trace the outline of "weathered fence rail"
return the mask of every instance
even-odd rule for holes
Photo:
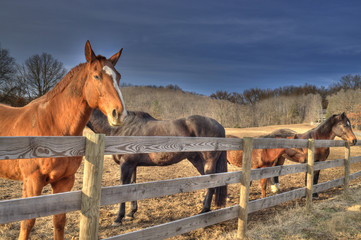
[[[241,200],[240,205],[221,209],[133,232],[109,238],[110,239],[158,239],[170,237],[239,217],[239,238],[243,238],[246,234],[247,214],[288,201],[305,196],[307,191],[316,192],[324,191],[330,188],[343,185],[348,182],[361,176],[361,171],[349,175],[349,169],[345,168],[345,177],[312,186],[311,190],[301,188],[269,197],[248,202],[249,185],[248,181],[308,171],[307,164],[295,164],[268,168],[256,169],[246,172],[231,172],[153,182],[105,187],[100,189],[99,178],[102,174],[97,173],[97,180],[92,179],[94,173],[84,178],[93,180],[95,184],[84,183],[89,189],[97,185],[99,191],[89,192],[84,198],[84,186],[82,191],[76,191],[28,198],[0,201],[0,223],[4,223],[74,211],[84,209],[84,201],[89,198],[98,210],[100,206],[173,194],[182,192],[186,192],[236,183],[242,183]],[[127,154],[157,152],[172,152],[242,150],[251,154],[244,154],[244,164],[251,159],[252,149],[288,147],[304,148],[309,147],[309,140],[267,139],[250,139],[251,144],[241,139],[223,138],[156,137],[105,137],[101,144],[94,144],[94,136],[89,136],[87,140],[85,137],[0,137],[0,159],[7,159],[76,156],[86,156],[86,161],[95,156],[106,154]],[[345,159],[322,162],[316,162],[312,168],[318,170],[335,167],[345,166],[361,161],[361,156],[349,157],[349,148],[346,144],[345,153]],[[345,141],[316,140],[313,147],[345,147]],[[92,236],[81,235],[81,238],[96,238],[96,232],[98,221],[96,216],[87,216],[92,218],[96,225]],[[89,228],[94,228],[94,225],[81,223]],[[92,144],[91,148],[86,148],[87,144]],[[95,208],[86,202],[86,206]]]

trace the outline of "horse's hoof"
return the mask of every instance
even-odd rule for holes
[[[121,226],[123,224],[120,222],[113,222],[112,226],[114,227],[115,226]]]
[[[125,216],[123,219],[123,221],[130,221],[134,220],[134,217],[132,216]]]
[[[279,184],[274,184],[276,185],[271,185],[271,191],[274,193],[278,193],[280,190]]]
[[[205,213],[210,211],[210,209],[203,209],[199,214]]]

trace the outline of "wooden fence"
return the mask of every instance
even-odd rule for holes
[[[199,138],[177,137],[118,137],[90,134],[86,137],[0,137],[0,159],[7,159],[76,156],[85,156],[83,190],[28,198],[0,201],[0,224],[79,210],[81,210],[80,233],[80,239],[97,239],[100,206],[114,204],[127,201],[138,200],[220,186],[228,184],[241,183],[240,198],[241,204],[205,213],[113,237],[107,239],[163,239],[232,219],[238,218],[238,239],[245,238],[248,214],[256,211],[274,206],[304,196],[308,197],[306,209],[312,208],[312,193],[321,192],[333,187],[343,185],[346,195],[349,181],[361,176],[361,171],[349,175],[350,164],[361,161],[361,156],[350,157],[350,147],[343,141],[319,140],[258,139],[246,138],[242,139],[230,138]],[[102,167],[104,155],[158,152],[175,152],[243,150],[243,171],[223,173],[161,181],[106,187],[101,188]],[[309,180],[313,177],[313,171],[340,166],[345,166],[345,176],[331,181],[315,185],[309,181],[307,187],[248,202],[250,181],[277,176],[302,172],[307,172]],[[250,170],[250,165],[253,149],[280,148],[309,148],[309,162],[305,164],[297,164]],[[314,163],[313,149],[321,147],[345,147],[345,159]]]

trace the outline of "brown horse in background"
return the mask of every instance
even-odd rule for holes
[[[88,40],[85,47],[85,55],[87,62],[79,65],[74,68],[49,92],[23,107],[17,108],[0,104],[0,136],[81,136],[84,128],[89,119],[93,109],[98,107],[106,115],[111,125],[120,125],[126,113],[122,96],[118,86],[120,75],[114,68],[121,54],[121,50],[108,59],[100,55],[95,56]],[[40,196],[44,185],[51,184],[53,194],[68,191],[73,187],[76,172],[82,161],[82,157],[68,157],[64,158],[48,158],[5,160],[0,160],[0,177],[8,179],[23,181],[22,197]],[[53,215],[54,233],[54,239],[64,239],[65,214]],[[19,239],[28,239],[31,230],[35,223],[35,219],[22,220]]]
[[[345,113],[341,114],[335,114],[331,116],[319,125],[316,127],[304,133],[295,135],[295,139],[305,139],[328,140],[334,140],[336,136],[339,137],[346,142],[351,145],[356,145],[357,139],[354,134],[349,120]],[[285,160],[285,156],[289,160],[300,163],[306,163],[308,154],[308,149],[304,148],[300,153],[299,149],[290,148],[285,150],[285,155],[279,158],[276,165],[283,165]],[[328,157],[330,152],[330,148],[329,147],[325,148],[315,148],[315,162],[321,161],[325,161]],[[319,178],[320,170],[314,172],[313,184],[317,184]],[[278,185],[279,182],[278,177],[274,177],[273,182]],[[312,196],[316,197],[319,195],[315,192]]]
[[[115,128],[110,127],[106,120],[106,117],[98,110],[95,109],[87,126],[95,132],[113,136],[175,136],[198,137],[225,137],[225,131],[222,125],[213,119],[202,116],[196,115],[174,120],[166,120],[162,121],[154,118],[147,113],[143,112],[134,112],[128,111],[128,115],[121,126]],[[120,164],[121,174],[121,184],[136,183],[136,170],[138,166],[166,166],[175,164],[187,158],[202,175],[214,173],[227,172],[226,151],[211,151],[209,152],[177,152],[155,153],[120,155],[112,155],[115,162]],[[209,188],[203,202],[203,208],[201,212],[206,212],[210,211],[213,194],[215,194],[215,202],[217,206],[222,206],[225,204],[227,192],[227,186],[220,186],[222,187]],[[113,225],[120,225],[125,215],[125,202],[121,203],[118,215]],[[132,219],[137,209],[137,202],[132,200],[131,209],[127,216]]]
[[[272,149],[254,149],[252,152],[252,159],[251,168],[254,169],[260,168],[271,167],[276,165],[278,160],[285,152],[285,148],[276,148]],[[293,139],[297,133],[295,131],[288,129],[280,129],[282,130],[277,130],[267,135],[260,136],[259,138],[284,138]],[[233,165],[238,167],[242,167],[242,160],[243,150],[228,150],[227,153],[227,159],[229,163]],[[266,197],[266,192],[268,179],[261,179],[260,184],[263,198]],[[239,138],[231,135],[227,135],[226,138]]]

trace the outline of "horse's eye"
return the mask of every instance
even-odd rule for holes
[[[97,75],[92,76],[95,78],[93,79],[100,80],[100,77]]]

